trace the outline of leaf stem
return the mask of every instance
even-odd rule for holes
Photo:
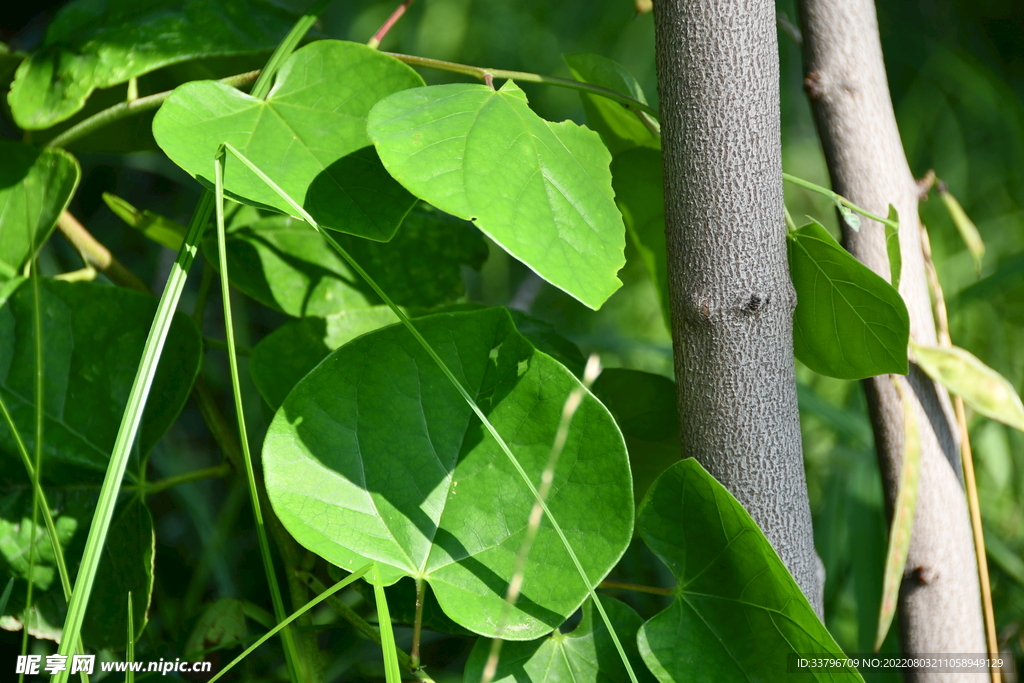
[[[217,466],[190,471],[141,485],[122,486],[125,491],[137,491],[146,496],[156,494],[173,487],[183,484],[213,478],[222,478],[229,475],[233,470],[229,463],[225,462]]]
[[[549,76],[526,72],[479,67],[440,60],[398,53],[384,52],[409,65],[462,74],[486,81],[488,75],[493,78],[513,79],[518,82],[526,82],[542,84],[578,90],[601,96],[619,103],[635,111],[642,112],[653,117],[658,117],[657,110],[645,103],[611,89],[576,80],[553,76]]]
[[[113,256],[109,249],[96,239],[69,211],[65,210],[60,215],[57,222],[58,227],[67,240],[79,251],[87,265],[103,273],[113,282],[118,285],[139,291],[151,293],[147,286]]]
[[[426,584],[423,577],[416,578],[416,597],[412,644],[410,654],[410,668],[417,669],[420,667],[420,645],[422,626],[422,621]]]
[[[123,102],[101,111],[62,132],[46,143],[46,147],[67,147],[95,132],[111,124],[138,114],[157,109],[169,98],[173,91],[166,91],[133,100]],[[238,88],[243,88],[255,82],[261,73],[257,70],[220,79],[219,82]]]
[[[397,7],[383,24],[367,43],[367,46],[376,49],[386,35],[394,25],[404,14],[407,9],[415,0],[406,0]]]
[[[871,213],[863,209],[844,197],[833,191],[787,173],[783,173],[783,179],[794,184],[822,195],[829,198],[834,202],[840,204],[865,217],[891,227],[898,228],[898,222]]]

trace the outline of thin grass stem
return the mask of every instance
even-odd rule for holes
[[[214,683],[223,676],[252,652],[278,632],[321,602],[361,577],[369,571],[373,565],[368,564],[334,585],[326,591],[312,599],[261,637],[233,660],[223,669],[210,679],[209,683]]]
[[[224,191],[223,182],[225,155],[222,149],[218,154],[215,163],[215,208],[220,278],[222,295],[224,320],[232,390],[236,412],[238,434],[262,560],[277,622],[284,621],[286,614],[282,595],[274,567],[249,447],[235,346],[224,214]],[[285,627],[280,634],[292,682],[299,683],[299,652],[292,630]]]

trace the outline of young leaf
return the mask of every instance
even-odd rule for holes
[[[584,604],[582,620],[573,631],[565,633],[557,631],[541,639],[523,642],[507,642],[503,644],[494,683],[515,683],[519,681],[570,681],[574,683],[628,683],[630,679],[604,624],[599,618],[595,619],[592,601],[588,599]],[[613,598],[602,596],[601,601],[625,648],[632,665],[640,680],[646,682],[655,680],[641,661],[636,644],[636,635],[644,620],[628,605]],[[480,638],[476,643],[465,666],[463,683],[479,683],[489,654],[490,641]]]
[[[638,637],[639,649],[649,668],[662,683],[695,683],[706,680],[709,670],[721,681],[773,681],[785,677],[788,653],[844,656],[763,533],[736,499],[693,459],[686,459],[667,470],[652,486],[638,514],[638,529],[650,549],[663,561],[677,578],[676,599],[670,606],[643,625]],[[818,680],[863,681],[854,668],[813,675]]]
[[[283,216],[272,216],[230,231],[227,236],[228,261],[232,284],[261,303],[295,317],[326,316],[382,303],[379,298],[310,225],[299,220]],[[478,270],[487,256],[487,248],[482,236],[466,222],[445,216],[435,211],[414,211],[407,216],[393,239],[385,244],[339,235],[339,240],[389,293],[398,304],[405,306],[433,306],[453,301],[463,294],[462,265]],[[203,250],[213,263],[218,259],[215,234],[203,240]]]
[[[387,170],[409,191],[446,212],[473,221],[483,232],[545,279],[595,310],[622,284],[615,275],[624,263],[624,226],[613,200],[608,153],[596,134],[571,122],[553,123],[541,119],[529,107],[524,93],[510,80],[497,92],[484,85],[454,84],[407,90],[384,99],[371,110],[367,129]]]
[[[949,191],[945,183],[939,183],[939,194],[957,229],[974,260],[976,271],[980,274],[982,261],[985,253],[985,245],[976,226],[953,195]]]
[[[670,325],[665,226],[661,155],[659,151],[647,148],[635,148],[617,155],[611,165],[616,202],[622,214],[627,231],[635,247],[640,254],[655,285],[666,325]]]
[[[76,0],[61,8],[48,27],[41,48],[20,64],[8,99],[15,122],[22,129],[42,130],[66,119],[80,111],[94,89],[111,87],[164,66],[195,58],[247,53],[272,49],[284,35],[295,17],[279,5],[265,0],[162,0],[140,3],[129,0]]]
[[[897,499],[893,511],[884,573],[882,598],[874,647],[874,651],[878,652],[884,642],[896,610],[898,595],[908,556],[917,503],[920,474],[921,445],[917,423],[916,407],[911,397],[911,389],[898,378],[894,378],[894,383],[902,403],[904,442]]]
[[[681,458],[680,438],[675,383],[666,377],[636,370],[611,368],[602,371],[592,387],[593,393],[611,412],[623,434],[628,450],[633,478],[635,501],[639,504],[655,479],[666,469]]]
[[[447,616],[474,632],[494,637],[505,605],[505,590],[535,496],[437,364],[404,326],[392,326],[360,337],[331,354],[295,386],[270,425],[262,454],[268,493],[282,523],[300,543],[340,567],[356,566],[365,558],[377,561],[388,584],[405,575],[427,580]],[[565,399],[580,383],[562,365],[535,349],[517,331],[504,308],[442,314],[417,319],[415,325],[507,441],[528,477],[537,481],[547,461]],[[547,507],[564,529],[570,545],[587,550],[578,558],[594,586],[622,556],[632,531],[631,479],[623,440],[607,410],[588,393],[576,414],[574,428],[562,454]],[[583,601],[589,592],[563,543],[545,517],[526,567],[521,598],[512,610],[502,637],[514,640],[536,638],[561,624]]]
[[[69,283],[43,279],[41,286],[45,380],[43,480],[61,484],[93,482],[104,476],[130,385],[139,361],[156,304],[152,298],[139,292],[90,283]],[[161,399],[150,404],[143,414],[138,446],[140,454],[147,454],[175,420],[186,401],[199,368],[202,340],[190,318],[180,313],[174,317],[152,389]],[[25,397],[33,396],[33,334],[31,289],[23,286],[0,309],[0,392],[30,450],[33,446],[34,403]],[[19,471],[23,470],[11,435],[0,427],[0,462]]]
[[[845,204],[836,199],[833,203],[840,213],[847,225],[856,232],[860,230],[861,222],[861,216]]]
[[[366,115],[379,99],[401,90],[423,85],[422,79],[406,64],[363,45],[340,41],[316,41],[295,52],[284,64],[266,100],[257,99],[226,85],[210,81],[191,82],[177,88],[154,118],[153,131],[157,142],[171,159],[208,187],[212,187],[212,160],[222,143],[230,143],[275,180],[289,196],[296,198],[321,226],[378,241],[389,241],[415,200],[386,173],[366,136]],[[292,208],[233,156],[227,156],[224,188],[230,198],[294,215]]]
[[[0,140],[0,214],[0,283],[18,275],[29,258],[33,243],[38,248],[45,243],[60,214],[67,207],[79,181],[81,169],[73,156],[60,149],[48,149],[40,150],[24,144],[7,140]]]
[[[909,317],[903,299],[894,288],[844,250],[819,223],[813,222],[787,235],[790,271],[797,294],[797,306],[794,318],[794,345],[797,358],[817,373],[843,379],[858,379],[887,373],[906,374],[908,370],[907,347],[909,336]]]
[[[589,127],[599,134],[613,156],[635,147],[644,147],[660,149],[660,136],[654,133],[643,121],[638,114],[617,102],[581,91],[580,95]],[[647,100],[638,82],[626,69],[610,59],[594,54],[576,54],[562,56],[576,80],[608,88],[626,95],[646,104]]]
[[[912,343],[911,348],[917,363],[927,375],[953,393],[962,397],[966,403],[979,413],[1024,432],[1024,405],[1010,382],[971,353],[961,348],[953,346],[924,346]]]
[[[148,210],[140,211],[125,200],[113,194],[104,192],[102,198],[109,208],[128,225],[141,231],[145,236],[163,246],[175,251],[179,250],[188,229],[183,225],[161,215]]]
[[[887,218],[896,225],[885,224],[886,247],[889,264],[890,265],[891,283],[893,287],[898,290],[901,275],[902,261],[899,239],[899,221],[898,214],[894,206],[890,204]]]

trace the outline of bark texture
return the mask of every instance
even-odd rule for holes
[[[800,0],[806,84],[835,191],[875,214],[885,215],[890,202],[899,210],[902,271],[900,290],[910,313],[912,339],[919,343],[936,345],[936,332],[925,273],[918,214],[919,189],[907,163],[890,98],[873,0]],[[902,643],[906,654],[986,652],[979,583],[967,506],[962,485],[956,420],[946,390],[932,382],[913,365],[909,378],[916,397],[922,447],[920,487],[914,528],[899,603]],[[864,381],[889,512],[896,498],[902,446],[902,407],[888,375]],[[865,219],[858,233],[843,225],[845,247],[883,278],[890,277],[882,224]],[[930,674],[927,681],[971,680],[969,674]],[[909,672],[906,680],[920,680]]]
[[[670,300],[681,425],[685,455],[694,457],[734,494],[756,520],[817,611],[821,614],[823,570],[815,552],[803,464],[793,358],[792,325],[795,297],[788,272],[782,190],[778,47],[773,0],[660,0],[654,3],[663,151]]]

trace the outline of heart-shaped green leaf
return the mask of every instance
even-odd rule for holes
[[[580,91],[580,95],[589,126],[599,134],[613,156],[636,147],[660,148],[660,136],[651,131],[637,114],[621,104],[602,96]],[[641,87],[634,77],[623,67],[614,61],[599,55],[583,53],[563,56],[575,79],[614,90],[646,104],[647,100]]]
[[[223,84],[209,81],[187,83],[176,90],[156,115],[153,126],[155,140],[174,162],[211,188],[215,156],[222,143],[230,143],[261,169],[324,227],[379,241],[389,241],[415,200],[385,172],[366,134],[366,117],[372,106],[388,94],[422,85],[422,79],[411,69],[395,59],[363,45],[340,41],[317,41],[297,51],[284,63],[266,100],[260,101]],[[294,212],[285,201],[232,155],[226,157],[224,188],[227,195],[242,202],[268,207],[289,214]]]
[[[38,248],[46,241],[60,214],[67,207],[80,178],[79,165],[73,156],[60,149],[39,150],[28,145],[0,139],[0,246],[0,283],[17,275],[31,254],[33,244]]]
[[[563,681],[567,683],[628,683],[630,678],[602,619],[596,616],[592,601],[588,599],[584,604],[582,619],[573,631],[565,633],[556,631],[546,638],[524,642],[507,642],[502,646],[494,683],[516,683],[520,681]],[[643,664],[636,646],[636,635],[644,621],[630,606],[613,598],[601,596],[601,602],[640,682],[655,680]],[[463,679],[465,683],[479,683],[491,649],[491,640],[481,638],[477,640],[466,664]]]
[[[503,625],[505,594],[535,499],[518,473],[441,370],[404,326],[395,325],[360,337],[331,354],[295,386],[270,425],[262,454],[269,498],[283,524],[301,544],[344,569],[374,559],[392,582],[404,575],[428,580],[445,614],[473,632],[515,640],[532,639],[551,631],[580,606],[589,593],[559,537],[547,522],[542,523],[525,566],[521,597]],[[414,324],[453,372],[508,444],[530,479],[537,482],[547,464],[565,400],[581,384],[566,368],[533,347],[517,330],[505,309],[439,314],[417,319]],[[625,444],[607,409],[586,392],[558,462],[548,506],[576,552],[593,587],[620,559],[632,535],[632,489]]]
[[[454,84],[408,90],[383,99],[370,113],[367,129],[388,172],[414,194],[446,212],[475,222],[483,232],[545,279],[595,310],[622,284],[615,275],[624,264],[624,226],[613,200],[608,152],[596,134],[571,122],[553,123],[541,119],[529,107],[524,93],[510,80],[497,92],[484,85]]]
[[[904,374],[908,372],[907,344],[909,339],[909,317],[903,299],[892,286],[844,250],[820,223],[813,222],[788,234],[787,242],[791,277],[797,293],[797,306],[794,317],[794,345],[796,357],[817,373],[843,379],[859,379],[887,373]]]
[[[638,637],[640,651],[649,668],[662,683],[702,683],[712,671],[717,681],[776,681],[786,678],[788,653],[844,656],[758,526],[735,498],[693,459],[687,459],[666,470],[650,489],[638,515],[638,527],[643,540],[677,577],[676,601],[644,625]],[[855,669],[808,672],[806,680],[863,681]]]
[[[379,298],[333,249],[321,235],[303,221],[283,216],[272,216],[230,231],[226,236],[231,283],[261,303],[296,317],[323,316],[382,303]],[[383,244],[343,235],[336,238],[396,303],[402,306],[434,306],[452,301],[463,294],[462,265],[478,270],[488,255],[483,236],[469,224],[432,210],[410,212],[393,240]],[[218,263],[216,234],[208,234],[201,245],[211,262]]]
[[[81,109],[94,89],[110,87],[164,66],[195,58],[247,53],[273,49],[298,16],[269,0],[150,0],[141,3],[133,0],[76,0],[63,6],[48,27],[41,49],[24,61],[18,69],[8,99],[17,125],[24,129],[45,129],[72,116]]]
[[[43,479],[56,484],[82,483],[102,480],[158,301],[143,293],[91,283],[68,283],[45,279],[40,282],[45,382],[44,387],[44,412]],[[34,439],[34,367],[33,300],[31,286],[23,284],[0,310],[0,392],[31,453]],[[172,323],[142,419],[138,448],[142,454],[148,453],[176,419],[189,394],[201,361],[201,339],[191,318],[179,312]],[[0,481],[24,469],[13,439],[6,428],[0,425]]]

